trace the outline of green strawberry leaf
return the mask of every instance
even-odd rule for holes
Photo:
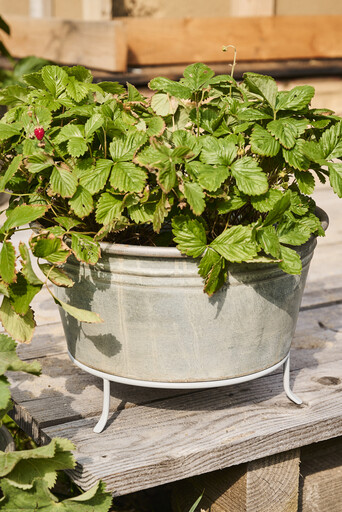
[[[41,290],[43,283],[37,284],[31,284],[25,277],[20,271],[17,275],[16,281],[9,286],[9,295],[12,306],[15,312],[24,317],[28,312],[30,304],[33,299],[37,293]]]
[[[57,167],[56,165],[51,175],[50,180],[51,187],[54,193],[68,198],[72,197],[75,193],[78,185],[78,181],[75,175],[69,170],[61,166]]]
[[[147,176],[146,172],[132,162],[118,162],[113,165],[110,178],[110,182],[113,188],[117,189],[122,192],[141,192],[144,187],[146,180]]]
[[[297,129],[288,119],[284,118],[285,119],[274,120],[267,124],[267,129],[280,143],[285,149],[291,149],[295,144],[297,136]]]
[[[66,287],[70,288],[74,285],[74,281],[72,281],[64,271],[57,267],[48,263],[44,264],[39,263],[39,267],[46,277],[53,283],[57,286]]]
[[[73,197],[69,200],[69,204],[71,208],[74,212],[76,216],[82,219],[87,216],[92,212],[94,207],[92,195],[87,189],[80,185],[77,188],[76,192]]]
[[[206,205],[205,200],[205,195],[200,185],[196,183],[188,181],[184,181],[184,194],[191,209],[196,215],[201,215],[204,210]]]
[[[232,226],[221,233],[210,245],[210,246],[228,261],[235,262],[240,262],[251,259],[257,255],[257,246],[252,237],[252,229],[247,226],[240,226]]]
[[[302,265],[300,257],[296,251],[281,244],[281,255],[282,261],[277,264],[284,272],[291,274],[300,274],[302,270]]]
[[[280,145],[278,141],[266,130],[259,125],[255,125],[250,139],[251,147],[252,151],[257,154],[264,156],[276,156],[280,149]]]
[[[158,77],[151,80],[148,85],[149,88],[155,91],[160,91],[171,95],[177,98],[186,99],[191,99],[192,92],[190,88],[177,82],[171,80],[167,78],[162,77]],[[159,111],[159,115],[162,115]]]
[[[72,233],[72,242],[71,247],[72,251],[78,260],[93,265],[95,265],[100,257],[100,248],[99,243],[95,242],[93,238],[87,235],[80,233]]]
[[[80,185],[85,189],[92,195],[97,193],[104,188],[107,182],[111,170],[113,165],[113,161],[105,159],[100,159],[96,161],[96,167],[90,169],[92,170],[87,171],[85,175],[80,177]]]
[[[20,342],[26,343],[31,341],[36,323],[34,319],[33,311],[29,308],[28,312],[23,316],[16,313],[12,307],[11,303],[9,298],[5,297],[4,296],[2,304],[0,308],[0,320],[3,326],[8,333],[12,337]]]
[[[286,110],[298,111],[302,110],[308,106],[315,93],[315,90],[312,86],[306,85],[302,86],[295,86],[292,90],[279,92],[277,95],[275,111],[279,111]]]
[[[3,243],[0,254],[0,271],[1,279],[6,283],[13,283],[16,279],[16,266],[15,268],[16,258],[15,249],[13,245],[10,241],[6,240]]]
[[[273,109],[275,108],[277,95],[278,91],[276,82],[272,77],[249,72],[243,75],[244,81],[250,91],[264,98]]]
[[[252,157],[244,156],[233,163],[231,167],[231,171],[236,181],[237,186],[240,191],[248,195],[259,195],[265,193],[268,189],[268,183],[266,174],[264,173],[262,169]]]
[[[287,149],[283,148],[282,153],[283,151],[283,156],[286,162],[292,167],[299,170],[309,170],[310,162],[306,156],[304,151],[305,143],[304,139],[298,139],[292,149]]]
[[[30,363],[25,362],[21,360],[18,356],[16,352],[17,343],[13,339],[8,336],[4,334],[0,334],[0,375],[2,375],[8,371],[23,371],[30,374],[39,375],[41,371],[41,366],[38,361],[34,361]]]
[[[105,225],[110,224],[114,220],[120,218],[123,207],[123,202],[122,197],[113,195],[107,192],[102,194],[97,204],[96,213],[96,222]]]
[[[173,218],[172,224],[174,239],[180,252],[192,257],[196,258],[202,255],[206,248],[207,244],[206,232],[203,223],[196,219],[192,219],[186,215],[180,215]]]

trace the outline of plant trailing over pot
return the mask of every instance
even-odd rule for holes
[[[108,82],[94,83],[90,72],[82,67],[47,66],[24,77],[25,85],[8,86],[0,93],[0,103],[10,107],[0,124],[1,164],[0,190],[11,189],[10,203],[0,233],[3,244],[0,255],[1,291],[4,295],[0,311],[0,318],[6,331],[16,339],[25,342],[31,340],[35,324],[31,301],[45,283],[32,270],[29,251],[35,256],[46,279],[59,287],[71,288],[74,282],[61,267],[71,257],[93,268],[100,256],[100,241],[137,246],[177,247],[181,253],[198,260],[198,272],[203,279],[204,290],[210,297],[226,283],[228,271],[234,264],[243,262],[276,265],[284,272],[295,275],[301,273],[302,263],[296,247],[304,244],[314,235],[324,235],[311,195],[315,186],[315,176],[324,183],[327,177],[335,192],[342,197],[342,162],[335,161],[342,156],[342,121],[330,110],[309,108],[315,90],[310,86],[298,86],[290,91],[279,92],[272,77],[247,72],[239,85],[231,75],[216,75],[207,65],[196,63],[187,67],[179,82],[160,77],[152,80],[148,86],[156,93],[146,99],[132,84],[125,88],[117,83]],[[29,247],[21,242],[17,256],[10,237],[24,225],[38,220],[41,228],[30,239]],[[80,321],[101,322],[97,313],[78,308],[55,296],[55,300],[66,312]]]

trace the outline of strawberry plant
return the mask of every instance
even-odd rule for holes
[[[107,82],[94,83],[90,72],[82,67],[47,66],[24,77],[25,85],[11,85],[0,92],[0,103],[10,107],[0,124],[1,169],[0,190],[11,189],[10,202],[0,234],[3,243],[0,255],[1,291],[4,295],[0,311],[0,318],[6,331],[21,342],[31,340],[35,322],[30,302],[48,280],[59,286],[70,287],[74,284],[60,266],[72,255],[87,264],[95,265],[100,257],[100,240],[128,244],[177,246],[181,252],[198,260],[205,292],[211,296],[225,282],[230,262],[263,262],[277,264],[285,273],[301,273],[301,261],[295,248],[314,236],[323,234],[312,197],[316,178],[323,182],[329,179],[333,190],[342,197],[342,121],[329,110],[309,107],[315,91],[311,86],[298,86],[287,92],[278,92],[276,83],[271,77],[247,72],[239,85],[230,74],[216,76],[208,66],[198,63],[186,67],[182,80],[174,81],[161,77],[151,80],[149,87],[155,93],[147,99],[132,85],[125,88],[117,83]],[[40,225],[27,246],[21,242],[18,256],[10,239],[15,231],[36,220]],[[79,320],[100,322],[96,314],[74,308],[54,297],[58,304]],[[38,278],[31,266],[30,253],[37,258],[45,279]]]

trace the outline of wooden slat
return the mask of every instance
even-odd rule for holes
[[[263,16],[272,16],[275,11],[275,6],[276,0],[230,0],[229,5],[229,12],[230,16],[235,17],[240,17]]]
[[[124,25],[120,20],[102,21],[72,21],[47,18],[40,20],[8,15],[6,19],[11,28],[11,37],[4,36],[4,42],[12,54],[16,57],[25,57],[31,54],[65,64],[79,64],[98,69],[105,69],[113,71],[125,71],[127,66],[127,50]]]
[[[342,37],[341,32],[342,16],[276,16],[271,17],[237,18],[196,18],[176,19],[129,18],[123,19],[127,30],[128,58],[129,65],[149,65],[187,63],[195,61],[214,62],[231,62],[230,54],[221,52],[222,45],[232,44],[236,46],[239,60],[268,60],[277,59],[282,60],[304,58],[334,58],[342,56]]]
[[[122,411],[111,419],[109,427],[97,437],[92,431],[96,419],[90,418],[45,428],[43,433],[45,441],[52,437],[67,437],[77,445],[76,456],[81,468],[72,473],[77,484],[87,488],[101,477],[108,485],[108,489],[117,494],[123,494],[172,481],[265,457],[312,443],[342,435],[342,364],[339,360],[292,373],[296,393],[303,397],[304,403],[301,407],[295,406],[283,395],[281,375],[273,375],[244,384],[233,391],[227,388],[197,392],[190,396],[178,397]],[[83,480],[82,467],[87,470],[87,480]]]
[[[300,449],[289,451],[248,463],[247,470],[246,512],[264,512],[272,506],[272,512],[297,512],[298,508],[298,501]]]
[[[342,507],[342,438],[331,440],[307,447],[301,449],[301,479],[300,508],[301,512],[340,512]]]
[[[191,507],[198,497],[202,495],[202,498],[198,508],[202,512],[246,512],[246,488],[247,480],[246,476],[247,464],[242,464],[238,466],[224,469],[182,480],[172,485],[172,508],[174,512],[185,511],[189,511]]]
[[[198,509],[204,512],[264,512],[272,508],[272,512],[297,512],[299,475],[299,449],[275,455],[223,470],[216,471],[181,481],[174,485],[173,492],[173,508],[175,512],[181,511],[188,511],[197,497],[204,493]]]
[[[110,20],[112,17],[112,0],[82,0],[82,9],[83,19],[91,21],[100,20]]]

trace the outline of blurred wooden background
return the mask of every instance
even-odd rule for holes
[[[221,50],[223,45],[232,44],[237,47],[239,61],[261,61],[299,59],[342,59],[342,2],[334,0],[310,0],[213,0],[209,2],[202,0],[93,0],[0,0],[0,14],[5,17],[12,29],[12,36],[4,39],[14,56],[21,57],[32,54],[67,64],[82,64],[93,68],[114,72],[125,71],[131,67],[184,64],[196,61],[211,63],[230,61]]]

